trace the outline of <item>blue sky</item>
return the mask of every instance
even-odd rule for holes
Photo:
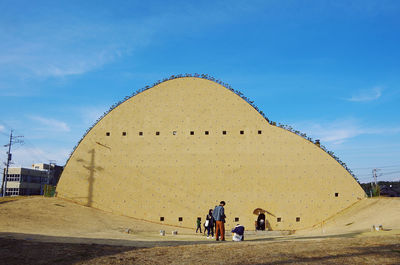
[[[13,156],[14,165],[29,166],[33,163],[54,160],[63,165],[73,147],[91,124],[113,104],[138,89],[174,74],[205,73],[224,81],[254,101],[270,120],[290,125],[316,139],[332,151],[354,171],[361,182],[370,182],[372,168],[380,168],[380,180],[400,180],[400,1],[394,1],[196,1],[0,1],[0,94],[2,104],[0,118],[0,143],[5,144],[11,127],[19,135],[24,135],[25,145],[14,145]],[[1,147],[0,161],[6,161],[6,149]]]

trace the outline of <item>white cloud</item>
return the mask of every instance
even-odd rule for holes
[[[68,150],[64,148],[41,148],[35,147],[21,146],[16,148],[12,151],[13,157],[12,156],[13,162],[12,166],[16,166],[29,167],[34,163],[48,163],[50,159],[56,161],[57,165],[64,165],[69,154],[71,150]]]
[[[305,132],[315,139],[319,139],[323,142],[330,143],[334,145],[339,145],[352,138],[362,135],[369,135],[373,134],[378,135],[397,134],[400,133],[400,127],[381,127],[375,128],[362,125],[359,121],[355,119],[348,118],[326,122],[302,122],[294,124],[293,127],[303,132]]]
[[[113,61],[120,56],[120,52],[116,51],[99,51],[92,54],[82,55],[78,55],[72,60],[63,60],[59,62],[47,60],[43,63],[34,66],[30,66],[30,70],[38,76],[47,77],[60,77],[83,74]]]
[[[340,144],[347,140],[347,139],[355,137],[363,133],[359,127],[354,120],[338,120],[328,123],[309,123],[299,124],[300,127],[304,128],[304,131],[309,132],[314,138],[319,139],[323,142],[327,142],[335,144]]]
[[[87,127],[93,124],[104,112],[108,110],[109,106],[87,106],[80,109],[81,116],[84,123]]]
[[[41,126],[45,126],[47,128],[44,128],[50,130],[54,131],[69,132],[70,130],[69,126],[64,122],[56,120],[57,119],[46,118],[39,116],[29,116],[29,117],[31,120],[39,122]]]
[[[361,90],[360,91],[349,98],[346,98],[347,101],[358,102],[366,102],[375,100],[379,99],[382,95],[382,87],[372,87],[374,88]]]
[[[98,21],[90,21],[83,19],[77,19],[56,26],[50,24],[58,19],[53,17],[46,20],[29,21],[15,27],[16,30],[0,31],[3,40],[0,44],[0,65],[1,75],[5,77],[13,76],[20,78],[35,78],[62,77],[87,73],[114,61],[124,55],[130,54],[132,50],[147,43],[153,32],[151,22],[143,21],[129,21],[125,24],[115,24]]]
[[[11,13],[0,21],[0,33],[2,40],[0,44],[0,74],[6,77],[12,75],[16,77],[34,78],[63,77],[83,74],[100,68],[126,55],[131,55],[138,50],[155,42],[159,43],[166,39],[174,38],[178,35],[198,33],[204,34],[204,27],[214,27],[219,24],[235,20],[242,14],[257,10],[256,4],[244,6],[240,3],[215,3],[211,6],[207,4],[189,3],[184,2],[179,5],[152,5],[148,14],[143,16],[132,3],[132,15],[128,17],[113,17],[116,10],[98,6],[88,9],[80,9],[75,12],[70,12],[60,9],[59,5],[50,5],[43,10],[43,14],[34,13],[19,19],[20,15],[20,9],[12,9],[15,14]],[[76,6],[71,9],[75,10]]]

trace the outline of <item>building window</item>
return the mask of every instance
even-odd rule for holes
[[[235,222],[239,222],[239,217],[235,217],[234,221],[235,219]]]
[[[171,134],[176,135],[177,133],[177,131],[173,131],[173,133]]]
[[[126,132],[122,132],[122,136],[126,136]]]
[[[227,131],[223,131],[222,134],[225,135],[227,134]]]
[[[184,221],[183,220],[183,217],[179,217],[178,220],[180,222]]]
[[[205,135],[209,135],[209,131],[205,131]]]
[[[106,136],[110,136],[110,132],[106,132]]]
[[[242,134],[243,136],[244,132],[243,129],[242,131],[241,129],[240,134]]]
[[[164,217],[160,217],[160,221],[164,221]]]
[[[258,134],[262,134],[262,131],[260,130],[258,130]]]
[[[160,133],[158,130],[156,133],[157,136],[161,134]]]
[[[296,222],[300,222],[300,217],[296,217]]]
[[[143,136],[143,132],[139,132],[139,136]]]
[[[335,193],[335,197],[338,197],[339,195],[339,193]]]
[[[190,131],[190,135],[194,135],[194,131]]]
[[[277,217],[277,222],[281,222],[281,217]]]

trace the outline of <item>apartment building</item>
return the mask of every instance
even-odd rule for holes
[[[52,164],[37,163],[32,165],[32,168],[12,167],[8,168],[8,174],[3,173],[3,183],[6,177],[5,190],[5,196],[32,195],[42,195],[45,184],[49,185],[56,186],[62,171],[63,167]]]

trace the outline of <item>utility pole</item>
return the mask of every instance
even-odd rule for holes
[[[48,169],[47,174],[48,172],[48,177],[47,184],[52,184],[53,175],[51,174],[52,166],[53,164],[55,167],[55,163],[56,161],[54,160],[49,160]]]
[[[376,168],[372,170],[374,182],[376,187],[377,183],[377,169]]]
[[[378,179],[378,173],[377,173],[380,169],[375,168],[372,170],[373,178],[373,182],[374,184],[371,183],[371,186],[374,191],[374,193],[379,193],[378,184],[377,177]],[[372,198],[372,193],[371,196]]]
[[[5,197],[6,191],[6,187],[8,172],[9,166],[11,162],[12,158],[11,150],[12,144],[18,143],[22,143],[24,142],[20,139],[17,138],[21,138],[24,136],[13,136],[13,130],[11,130],[10,134],[9,143],[5,145],[4,146],[4,147],[8,147],[7,158],[6,168],[4,172],[3,173],[2,192],[2,197]]]

